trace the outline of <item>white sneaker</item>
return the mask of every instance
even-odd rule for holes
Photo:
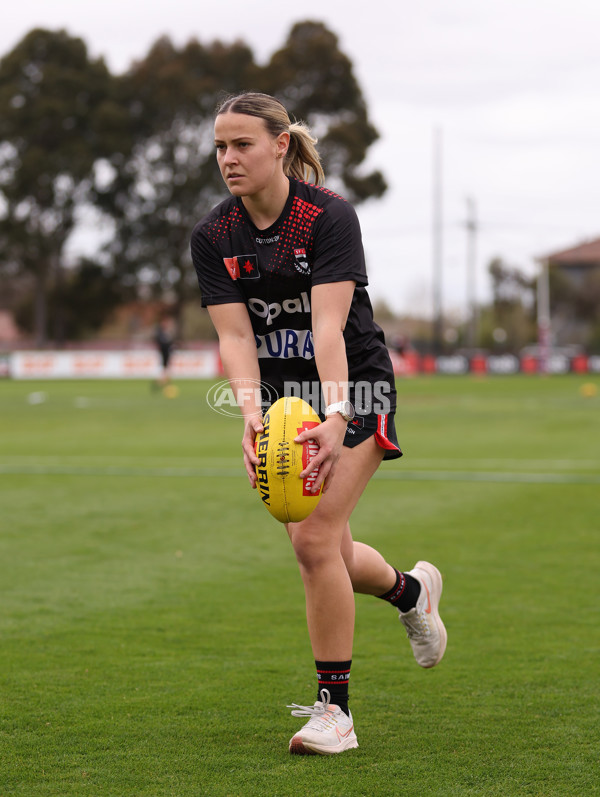
[[[421,667],[432,668],[440,662],[445,652],[447,641],[447,633],[438,611],[438,607],[442,591],[442,577],[438,569],[434,565],[420,560],[408,574],[417,579],[421,584],[421,592],[414,608],[404,613],[399,610],[399,619],[405,626],[416,661]]]
[[[324,755],[340,753],[348,749],[359,747],[354,729],[352,717],[345,714],[338,706],[330,704],[330,692],[323,688],[320,692],[321,701],[316,701],[314,706],[304,706],[293,704],[287,707],[294,709],[291,714],[296,717],[311,717],[300,731],[291,738],[289,745],[289,751],[293,754],[307,755],[318,754]]]

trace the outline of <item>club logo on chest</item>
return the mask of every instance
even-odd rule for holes
[[[294,248],[295,266],[296,270],[301,273],[307,275],[311,273],[310,265],[309,265],[305,248]]]

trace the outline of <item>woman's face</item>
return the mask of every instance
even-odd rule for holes
[[[289,133],[282,133],[275,139],[268,133],[264,121],[260,118],[233,112],[227,112],[217,116],[214,130],[218,164],[223,178],[232,195],[252,197],[275,186],[283,177],[283,159],[289,144]]]

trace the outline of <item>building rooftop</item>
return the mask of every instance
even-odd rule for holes
[[[550,264],[562,266],[578,266],[583,265],[600,266],[600,238],[584,242],[574,247],[557,252],[546,254],[543,258],[548,260]]]

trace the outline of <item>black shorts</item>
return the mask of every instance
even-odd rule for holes
[[[399,458],[403,455],[398,442],[395,426],[395,412],[390,412],[386,414],[379,414],[357,415],[348,425],[345,436],[344,445],[351,448],[358,445],[375,434],[377,444],[384,450],[384,460]]]
[[[395,425],[396,393],[394,382],[390,379],[378,382],[380,393],[378,397],[372,389],[374,384],[368,381],[355,383],[350,389],[349,396],[355,408],[355,418],[348,424],[344,440],[344,445],[351,448],[357,446],[365,440],[374,435],[378,444],[384,451],[384,460],[389,460],[401,457],[403,453],[398,442]],[[324,420],[323,410],[321,406],[320,417]]]

